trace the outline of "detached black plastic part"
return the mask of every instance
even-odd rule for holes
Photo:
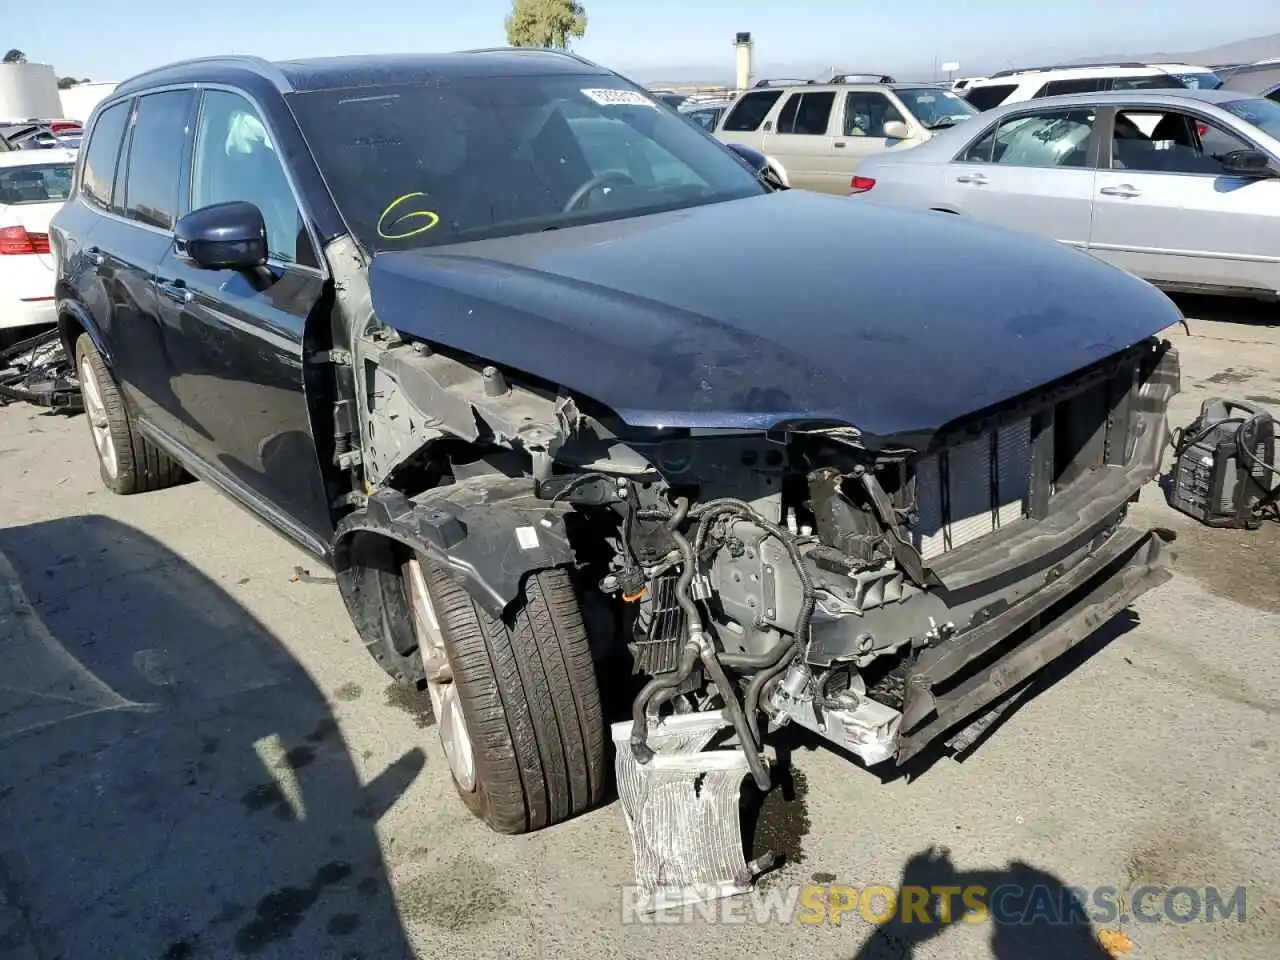
[[[563,522],[568,505],[551,505],[533,495],[533,481],[503,477],[482,477],[430,491],[412,500],[393,489],[380,490],[369,498],[366,508],[342,519],[335,536],[334,563],[339,589],[355,626],[376,661],[397,680],[414,683],[423,677],[408,603],[401,582],[401,566],[413,550],[452,573],[480,607],[497,618],[519,597],[524,578],[533,571],[567,565],[574,559]]]

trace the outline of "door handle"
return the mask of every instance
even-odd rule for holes
[[[182,279],[172,281],[157,281],[157,289],[159,294],[175,302],[182,304],[190,303],[194,295]]]
[[[960,183],[969,183],[978,185],[982,185],[989,182],[985,175],[978,173],[973,174],[965,174],[957,177],[956,181]]]
[[[86,257],[93,266],[101,266],[105,261],[105,256],[97,246],[91,246],[86,251]]]
[[[1128,184],[1123,184],[1118,186],[1100,188],[1100,194],[1125,198],[1132,198],[1141,196],[1141,191]]]
[[[846,148],[846,143],[842,141],[837,141],[833,143],[833,148]]]

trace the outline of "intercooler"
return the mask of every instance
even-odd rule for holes
[[[915,494],[918,517],[912,528],[914,546],[925,561],[988,534],[1024,516],[1030,483],[1032,421],[1029,417],[917,461]]]

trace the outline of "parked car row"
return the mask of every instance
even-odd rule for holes
[[[1156,89],[1097,92],[1007,104],[911,150],[882,155],[864,162],[852,193],[864,199],[967,216],[1055,239],[1087,251],[1165,289],[1269,297],[1280,295],[1280,103],[1225,87],[1216,90]]]

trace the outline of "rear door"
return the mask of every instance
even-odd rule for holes
[[[851,173],[843,138],[837,136],[834,122],[835,90],[806,91],[802,88],[788,92],[777,117],[775,128],[764,135],[764,153],[779,160],[786,169],[791,187],[826,192],[847,193]]]
[[[1081,249],[1089,243],[1098,137],[1098,111],[1092,108],[1056,108],[1046,105],[1036,109],[1021,110],[992,125],[948,166],[946,192],[959,212],[1025,232],[1045,235]]]
[[[116,179],[114,206],[119,214],[108,217],[94,238],[107,258],[106,264],[119,271],[118,295],[129,299],[127,323],[118,314],[109,346],[122,378],[131,385],[138,414],[167,441],[183,438],[182,408],[177,399],[166,352],[154,281],[156,268],[172,246],[181,175],[192,126],[195,91],[188,88],[144,94],[135,101]]]
[[[1280,288],[1280,179],[1250,179],[1224,173],[1221,158],[1232,151],[1259,148],[1211,119],[1189,111],[1150,109],[1117,110],[1104,154],[1107,169],[1098,171],[1090,251],[1148,280],[1173,286],[1275,291]]]
[[[232,492],[251,501],[296,537],[298,526],[325,545],[332,535],[331,517],[310,427],[303,375],[303,354],[308,316],[327,308],[325,272],[321,269],[318,243],[301,213],[301,207],[262,112],[239,91],[206,88],[199,111],[190,166],[189,193],[182,198],[184,211],[235,200],[253,202],[264,214],[270,258],[266,266],[244,272],[201,269],[170,246],[158,265],[157,284],[169,371],[187,427],[187,440],[196,455],[229,481]]]
[[[770,114],[782,96],[783,91],[776,89],[747,92],[732,105],[716,133],[718,139],[726,143],[737,143],[763,152],[764,146],[765,124]]]

